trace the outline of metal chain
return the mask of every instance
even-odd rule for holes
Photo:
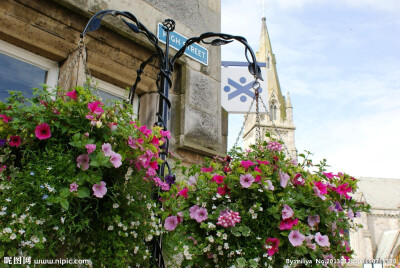
[[[254,104],[255,99],[254,97],[251,103],[248,111],[245,115],[244,121],[242,126],[239,132],[235,143],[233,147],[233,148],[237,148],[237,145],[242,134],[247,120],[251,110]]]
[[[260,96],[259,93],[260,83],[258,82],[258,78],[256,78],[256,79],[252,86],[255,92],[254,91],[256,102],[256,142],[260,141],[261,139],[261,132],[260,127],[261,129],[261,123],[259,111],[259,100]]]
[[[70,81],[73,70],[81,57],[82,57],[82,61],[84,66],[85,72],[85,77],[90,79],[89,82],[88,87],[91,87],[90,82],[91,82],[93,78],[89,69],[87,65],[86,56],[85,58],[86,46],[84,41],[84,37],[82,37],[78,43],[78,48],[73,52],[78,51],[78,52],[74,57],[69,63],[65,69],[62,74],[60,74],[58,81],[58,85],[65,78],[63,86],[61,88],[65,89],[67,85],[68,81]],[[94,87],[98,96],[100,97],[100,94],[97,87]]]
[[[275,131],[279,137],[280,141],[282,141],[283,145],[288,156],[292,156],[291,155],[286,145],[280,132],[272,119],[272,118],[262,98],[260,97],[261,102],[268,116],[270,117],[271,121],[272,124],[275,130]]]

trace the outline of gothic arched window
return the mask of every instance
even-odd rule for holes
[[[275,102],[276,101],[273,101],[270,106],[270,114],[271,120],[276,120],[277,118],[277,106]]]

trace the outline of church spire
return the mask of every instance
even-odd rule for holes
[[[283,120],[286,118],[286,104],[284,98],[282,94],[280,85],[277,73],[275,56],[272,51],[272,48],[266,23],[266,18],[263,16],[262,21],[261,33],[259,47],[259,52],[257,52],[257,60],[260,62],[265,62],[267,71],[268,91],[268,95],[269,97],[268,102],[271,103],[275,102],[277,107],[280,112],[276,118],[279,118]]]

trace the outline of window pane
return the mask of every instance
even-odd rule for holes
[[[39,87],[41,83],[45,83],[47,71],[40,68],[24,62],[1,53],[0,54],[0,100],[4,101],[9,95],[7,91],[10,90],[21,91],[25,97],[29,98],[33,96],[32,92],[32,88]]]
[[[121,100],[123,99],[117,96],[101,90],[98,90],[101,98],[102,98],[102,102],[106,104],[107,102],[107,100]]]

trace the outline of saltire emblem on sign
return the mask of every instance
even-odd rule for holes
[[[221,71],[221,104],[226,111],[232,113],[247,113],[255,96],[253,86],[255,79],[249,72],[247,67],[249,63],[235,62],[227,62],[232,65],[229,65],[224,62]],[[260,95],[263,99],[264,103],[267,103],[268,98],[267,81],[259,81],[260,85],[259,91]],[[262,75],[265,79],[267,77],[266,70],[262,67]],[[250,112],[255,113],[256,109],[254,104]],[[262,113],[264,109],[260,109],[260,113]]]

